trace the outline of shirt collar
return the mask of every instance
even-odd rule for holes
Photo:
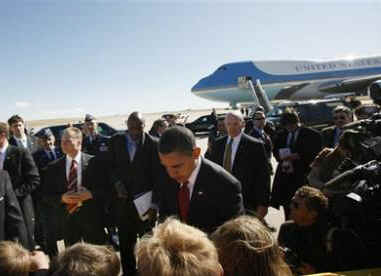
[[[230,136],[228,136],[227,143],[229,143],[232,138],[233,140],[233,144],[238,144],[240,141],[242,137],[242,131],[239,135],[233,138]]]
[[[77,163],[78,164],[80,163],[81,159],[81,151],[79,151],[75,157],[74,159]],[[66,155],[67,162],[68,161],[71,163],[73,160],[73,158],[68,155]]]

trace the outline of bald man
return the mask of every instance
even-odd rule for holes
[[[121,259],[124,275],[135,275],[136,271],[136,266],[133,251],[137,236],[143,234],[150,229],[149,222],[141,220],[134,205],[133,200],[145,193],[153,189],[153,184],[158,177],[158,171],[161,169],[157,149],[157,139],[144,132],[145,124],[145,120],[140,112],[133,112],[129,117],[127,121],[127,126],[128,130],[123,133],[118,133],[111,138],[109,149],[111,157],[112,171],[114,179],[113,183],[114,193],[118,197],[113,201],[115,205],[114,212],[116,223],[119,230]]]

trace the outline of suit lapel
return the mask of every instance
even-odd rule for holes
[[[244,133],[242,133],[240,142],[239,143],[235,156],[234,161],[233,159],[232,173],[235,169],[236,164],[239,164],[240,158],[243,154],[243,152],[245,148],[246,138]]]
[[[10,145],[9,145],[5,153],[5,157],[3,165],[4,170],[11,171],[13,166],[15,166],[17,169],[17,160],[15,160],[15,154],[16,146]],[[12,164],[15,163],[14,165]]]
[[[58,179],[62,179],[63,181],[58,182],[62,184],[61,189],[63,191],[67,191],[68,181],[67,182],[66,169],[66,155],[59,160],[56,162],[58,162],[57,167],[58,165],[58,173],[60,174],[58,178]]]
[[[226,137],[222,138],[221,143],[222,146],[221,146],[220,150],[216,149],[218,151],[217,155],[218,153],[217,163],[222,165],[220,166],[223,166],[224,162],[224,157],[225,149],[227,145],[226,145],[228,137],[227,135]]]
[[[197,204],[199,199],[204,193],[201,181],[201,179],[207,179],[206,175],[206,171],[203,168],[204,164],[203,162],[203,158],[200,159],[201,165],[201,166],[194,185],[191,198],[190,203],[188,218],[188,222],[191,220],[192,216],[192,211]]]

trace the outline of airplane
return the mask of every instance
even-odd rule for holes
[[[211,100],[230,103],[232,108],[237,108],[237,104],[260,103],[257,91],[263,89],[268,100],[278,100],[282,99],[293,100],[304,100],[331,97],[337,94],[352,92],[357,94],[366,92],[376,102],[381,102],[381,56],[371,57],[357,58],[328,61],[291,60],[267,61],[249,61],[230,63],[220,66],[215,72],[208,76],[201,79],[192,87],[191,91],[194,95]],[[252,84],[248,85],[246,81],[255,82],[260,89],[256,89]]]

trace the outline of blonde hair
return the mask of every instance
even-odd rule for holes
[[[158,276],[215,276],[221,274],[222,270],[218,260],[217,250],[205,233],[191,226],[184,224],[173,218],[168,218],[161,224],[154,228],[152,235],[146,235],[138,241],[135,247],[135,253],[137,261],[139,276],[146,276],[153,275]]]
[[[82,141],[82,136],[83,138],[82,132],[79,128],[73,127],[69,127],[65,129],[64,128],[62,135],[63,138],[65,136],[73,138],[78,139],[81,141]]]
[[[288,266],[283,260],[281,252],[276,240],[259,219],[249,216],[240,216],[240,217],[227,221],[214,232],[211,237],[217,247],[220,261],[224,271],[224,276],[246,276],[250,275],[273,276],[291,276],[292,274]]]
[[[58,255],[58,257],[53,262],[51,267],[53,272],[53,276],[82,276],[86,275],[99,276],[118,276],[120,272],[120,262],[116,253],[113,249],[106,246],[96,245],[85,243],[77,243],[68,248]]]
[[[31,268],[30,252],[19,244],[15,242],[7,241],[0,241],[0,276],[28,276]]]

